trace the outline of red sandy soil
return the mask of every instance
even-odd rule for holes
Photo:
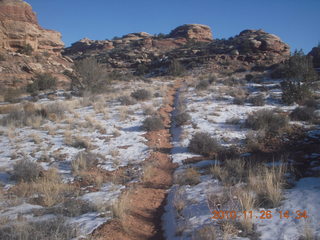
[[[129,191],[126,196],[129,203],[125,213],[119,219],[113,220],[103,225],[93,234],[94,239],[101,240],[107,239],[118,240],[141,240],[150,239],[157,240],[164,239],[161,224],[161,217],[163,213],[167,194],[167,189],[172,185],[173,179],[172,175],[176,165],[172,163],[170,153],[172,147],[170,130],[171,120],[171,113],[173,110],[173,105],[176,91],[180,87],[181,81],[176,81],[175,85],[170,87],[165,98],[165,103],[158,111],[166,128],[162,130],[149,132],[144,135],[148,141],[147,144],[153,151],[145,162],[144,166],[145,174],[141,182]]]

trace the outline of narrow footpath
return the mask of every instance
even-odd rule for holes
[[[148,141],[147,145],[153,150],[148,159],[145,160],[144,167],[144,175],[141,182],[126,192],[121,196],[125,198],[122,208],[122,213],[120,217],[105,224],[94,233],[93,238],[99,240],[160,240],[164,239],[163,235],[161,217],[164,212],[164,207],[166,203],[167,191],[173,184],[173,172],[176,167],[172,162],[171,156],[172,142],[172,138],[170,130],[172,122],[171,116],[174,109],[174,103],[177,91],[181,85],[181,81],[177,80],[174,85],[168,88],[167,94],[164,98],[163,105],[158,111],[165,125],[165,129],[148,132],[144,135]]]

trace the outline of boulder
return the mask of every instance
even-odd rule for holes
[[[171,38],[184,38],[189,40],[202,41],[206,42],[208,41],[212,41],[213,37],[211,29],[209,26],[198,24],[187,24],[180,26],[171,31],[171,32],[168,37]]]

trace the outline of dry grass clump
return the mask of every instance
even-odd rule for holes
[[[143,106],[143,114],[149,116],[147,115],[151,116],[156,114],[156,111],[153,106],[147,105],[145,106]]]
[[[65,219],[61,217],[57,217],[52,219],[41,221],[28,222],[26,221],[17,221],[13,223],[0,226],[0,240],[33,240],[37,239],[56,240],[67,240],[72,239],[77,236],[77,230],[72,226],[66,223]]]
[[[175,182],[179,184],[180,185],[195,185],[199,183],[200,183],[200,173],[194,168],[190,167],[179,173],[175,176]]]
[[[316,236],[315,229],[310,226],[310,224],[306,223],[303,228],[303,234],[304,235],[300,236],[299,240],[319,240],[320,238]]]
[[[247,190],[241,189],[243,190],[239,190],[239,194],[238,192],[237,196],[241,206],[242,211],[250,211],[254,209],[255,209],[256,205],[256,197],[254,193]]]
[[[181,216],[182,216],[182,212],[183,210],[186,206],[187,205],[186,200],[184,194],[184,190],[180,188],[175,192],[173,200],[173,206],[174,206],[176,210],[178,215]]]
[[[284,175],[286,171],[286,167],[283,163],[278,167],[268,167],[264,166],[249,172],[248,183],[250,188],[257,194],[258,198],[258,203],[263,206],[270,207],[275,207],[279,206],[283,198],[283,189],[285,182]]]
[[[133,97],[125,95],[120,97],[119,96],[118,101],[119,101],[121,105],[126,105],[124,106],[132,105],[136,104],[136,101]]]
[[[211,83],[207,80],[202,80],[196,85],[196,89],[201,91],[204,90],[208,89],[208,87],[209,87]]]
[[[220,224],[221,229],[223,233],[223,238],[224,240],[228,240],[234,237],[238,236],[239,232],[239,230],[237,224],[234,220],[225,220],[227,221],[222,221]]]
[[[226,185],[231,186],[246,180],[247,176],[246,162],[242,159],[227,159],[224,163],[223,165],[217,164],[211,166],[210,170],[213,176],[217,178],[221,181]]]
[[[72,171],[74,175],[77,175],[83,171],[86,171],[93,167],[95,167],[98,163],[97,155],[90,152],[80,152],[72,161],[71,163]]]
[[[40,144],[41,142],[41,137],[36,133],[31,133],[33,134],[29,134],[31,135],[29,136],[34,143],[36,144]]]
[[[120,198],[118,198],[118,200],[113,203],[112,208],[113,217],[118,219],[121,221],[126,221],[126,215],[128,214],[128,210],[130,209],[131,202],[130,198],[131,199],[130,195],[131,195],[133,190],[129,191],[127,191],[121,194]]]
[[[162,119],[160,117],[156,116],[152,116],[147,118],[143,121],[142,129],[146,131],[155,131],[159,130],[164,129],[164,125]]]
[[[221,146],[217,141],[217,140],[210,136],[210,134],[202,132],[199,132],[194,135],[191,140],[188,147],[191,152],[199,154],[206,156],[211,156],[216,154],[221,150]]]
[[[65,135],[65,141],[66,145],[76,148],[81,149],[91,149],[92,147],[92,145],[88,137],[78,136],[71,136],[71,138],[67,132],[67,135]]]
[[[67,196],[71,196],[76,194],[75,188],[69,184],[63,183],[56,169],[51,169],[42,173],[44,175],[31,182],[21,182],[12,188],[11,190],[16,196],[26,198],[33,197],[32,201],[43,206],[49,207],[64,201]]]
[[[192,236],[192,240],[216,240],[217,238],[216,230],[215,229],[214,225],[205,225],[195,230]]]
[[[2,125],[6,126],[11,125],[16,127],[31,126],[35,128],[39,128],[44,121],[44,119],[49,119],[55,121],[62,118],[67,110],[68,111],[67,107],[60,102],[56,102],[42,106],[38,104],[31,103],[27,103],[23,105],[23,106],[19,108],[15,108],[4,117],[0,121]]]

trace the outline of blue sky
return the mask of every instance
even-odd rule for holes
[[[66,46],[85,37],[96,40],[110,39],[116,36],[121,36],[128,33],[145,31],[152,34],[157,33],[168,33],[177,26],[188,23],[199,23],[211,26],[215,38],[229,38],[246,29],[261,29],[277,35],[291,46],[292,50],[302,48],[306,53],[310,51],[312,47],[317,45],[320,40],[320,0],[163,0],[159,1],[153,0],[94,0],[90,1],[80,0],[57,0],[53,1],[41,0],[25,0],[32,5],[38,17],[41,26],[61,32]]]

